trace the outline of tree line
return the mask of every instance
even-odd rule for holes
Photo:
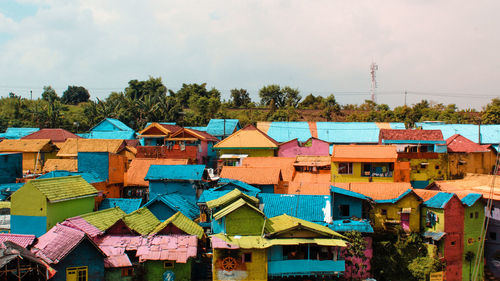
[[[436,104],[423,100],[411,106],[399,106],[392,109],[386,104],[378,104],[368,100],[358,105],[353,104],[339,105],[333,93],[325,97],[309,94],[303,99],[298,89],[274,84],[264,86],[259,91],[259,101],[252,101],[247,89],[231,89],[229,100],[221,100],[221,92],[215,88],[207,88],[207,84],[183,84],[179,91],[168,90],[160,78],[150,77],[147,81],[131,80],[123,91],[110,93],[107,98],[91,100],[89,91],[81,86],[68,86],[60,98],[52,87],[46,85],[40,98],[34,100],[23,98],[13,93],[6,97],[0,98],[0,130],[4,131],[8,127],[64,128],[73,131],[87,131],[105,117],[117,118],[135,130],[141,130],[147,122],[169,121],[184,126],[205,126],[211,118],[238,118],[243,125],[260,121],[348,121],[371,122],[403,122],[409,127],[420,121],[432,121],[436,120],[452,123],[467,123],[500,124],[500,98],[494,99],[479,112],[472,110],[459,110],[455,104]]]

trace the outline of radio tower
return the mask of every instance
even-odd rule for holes
[[[372,102],[376,103],[376,90],[377,86],[376,77],[376,72],[378,69],[378,65],[374,62],[373,62],[370,67],[371,79],[371,98]]]

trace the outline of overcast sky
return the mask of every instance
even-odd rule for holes
[[[340,103],[361,103],[370,96],[370,63],[377,62],[378,101],[393,106],[404,104],[404,90],[408,90],[407,103],[412,104],[422,99],[445,103],[456,103],[460,108],[481,107],[500,94],[500,1],[434,1],[430,0],[338,1],[270,1],[188,1],[63,0],[0,0],[0,95],[5,96],[11,91],[28,98],[31,89],[35,98],[41,95],[43,85],[52,85],[60,95],[68,85],[81,85],[90,90],[92,97],[105,97],[112,91],[122,91],[131,79],[145,80],[150,76],[161,77],[168,89],[178,90],[183,83],[205,83],[220,90],[226,99],[231,88],[246,88],[256,100],[261,86],[273,83],[299,88],[303,97],[309,93],[324,95],[335,94]]]

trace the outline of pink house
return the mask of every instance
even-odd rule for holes
[[[329,143],[325,141],[313,137],[304,142],[299,142],[298,139],[294,139],[287,142],[282,143],[279,145],[278,154],[279,157],[294,157],[299,155],[318,156],[329,156]]]

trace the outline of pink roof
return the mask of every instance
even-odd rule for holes
[[[230,244],[227,242],[215,236],[212,236],[211,238],[212,248],[217,249],[215,248],[230,249],[239,249],[239,247],[238,245]]]
[[[112,256],[105,258],[104,263],[105,268],[113,268],[124,267],[128,267],[132,266],[132,264],[130,260],[126,254],[121,254],[123,255],[118,255]]]
[[[57,264],[81,242],[85,237],[85,233],[67,226],[57,224],[46,233],[40,237],[32,249],[33,253],[40,257],[51,264]]]
[[[198,240],[196,236],[192,235],[159,235],[146,237],[136,236],[110,236],[112,235],[104,237],[97,242],[98,245],[104,253],[110,257],[119,256],[123,256],[126,250],[137,250],[136,256],[139,257],[139,262],[150,260],[171,260],[180,263],[186,263],[188,258],[197,256],[197,244]],[[124,264],[122,259],[121,262],[117,264]]]
[[[474,142],[458,134],[455,134],[446,140],[448,152],[468,153],[477,152],[490,152],[489,147],[491,146],[489,145],[481,145]]]
[[[65,221],[61,223],[62,225],[66,226],[82,231],[88,235],[88,236],[93,238],[104,233],[93,225],[89,223],[84,219],[78,216],[77,217],[73,217],[65,220]]]
[[[0,244],[7,241],[13,242],[20,246],[24,248],[26,248],[31,245],[34,241],[36,237],[35,235],[26,235],[16,234],[4,233],[0,233]]]
[[[24,139],[51,139],[53,143],[54,142],[65,142],[67,139],[72,138],[81,138],[81,137],[70,132],[66,130],[58,128],[54,129],[49,128],[45,128],[30,134],[24,137],[21,138]]]

